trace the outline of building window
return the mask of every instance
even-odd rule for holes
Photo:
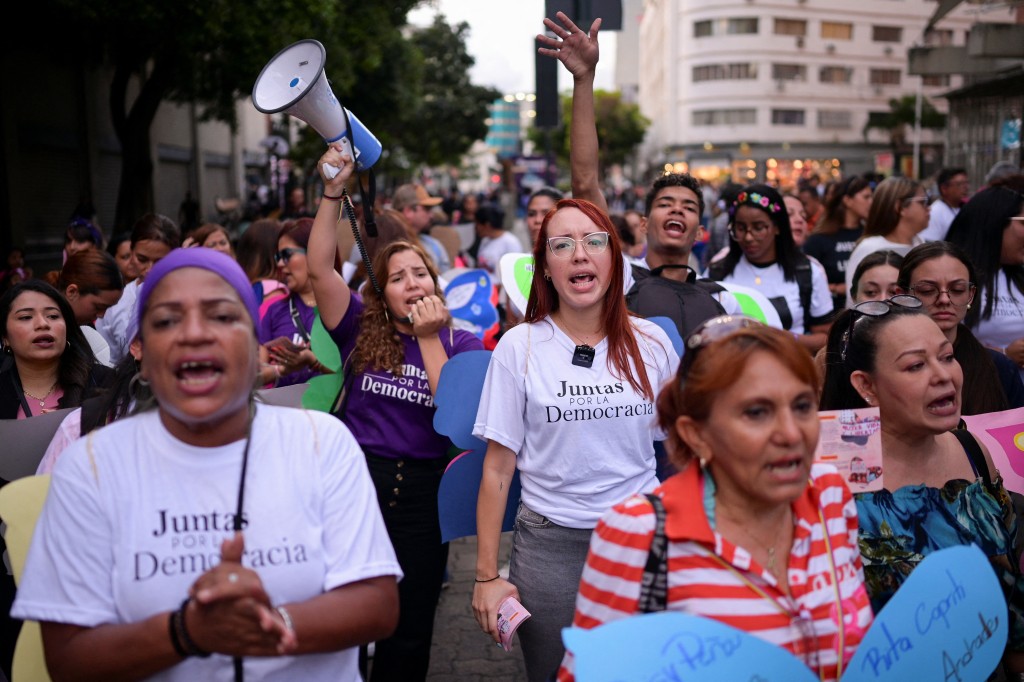
[[[847,67],[827,66],[822,66],[819,72],[819,80],[821,83],[838,84],[847,84],[851,82],[853,69]]]
[[[786,19],[776,18],[774,21],[774,33],[777,35],[806,36],[807,30],[807,20]]]
[[[805,111],[798,109],[772,109],[772,125],[796,125],[801,126],[805,124]]]
[[[698,21],[694,23],[694,37],[707,37],[713,35],[713,23],[709,20],[702,21]]]
[[[953,31],[948,29],[933,29],[925,33],[924,38],[925,46],[932,47],[952,46],[954,41],[953,39],[954,35]]]
[[[757,78],[757,65],[748,63],[734,63],[732,64],[712,64],[693,67],[692,76],[692,81],[697,82],[717,80],[753,80]]]
[[[902,39],[902,28],[897,26],[876,26],[872,26],[872,40],[875,42],[892,42],[899,43]]]
[[[951,80],[950,75],[946,74],[941,75],[932,75],[923,77],[923,85],[927,87],[949,87]]]
[[[869,112],[867,126],[866,124],[865,129],[877,128],[882,129],[889,129],[892,125],[892,116],[891,112]]]
[[[818,110],[818,127],[822,129],[850,129],[852,126],[852,115],[850,111],[846,110]]]
[[[756,109],[723,109],[721,110],[696,110],[692,112],[692,125],[697,126],[730,125],[752,125],[756,124]]]
[[[737,18],[728,18],[726,26],[726,34],[757,34],[759,27],[759,19],[756,17],[741,17]]]
[[[853,26],[851,23],[841,22],[833,22],[823,21],[821,25],[821,38],[825,39],[842,40],[852,40]]]
[[[901,72],[897,69],[870,69],[869,81],[871,85],[900,85],[901,81]]]
[[[772,64],[772,79],[778,81],[778,80],[795,81],[806,81],[806,66],[801,64]]]

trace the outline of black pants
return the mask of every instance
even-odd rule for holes
[[[367,463],[376,491],[385,524],[404,576],[399,585],[400,614],[397,629],[391,637],[376,644],[370,682],[414,682],[425,679],[428,671],[434,619],[448,556],[448,544],[441,544],[437,499],[439,484],[447,462],[445,458],[430,460],[395,460],[367,454]]]

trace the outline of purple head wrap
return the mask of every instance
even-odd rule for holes
[[[141,329],[142,318],[149,298],[162,279],[170,273],[182,268],[195,267],[213,272],[225,280],[238,294],[240,299],[247,309],[255,327],[259,319],[259,309],[252,286],[244,272],[234,259],[220,252],[202,247],[175,249],[155,264],[147,276],[141,288],[136,305],[135,328]]]

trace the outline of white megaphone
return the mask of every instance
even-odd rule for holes
[[[342,107],[331,89],[324,71],[327,50],[317,40],[307,39],[295,43],[281,50],[262,70],[253,88],[252,98],[256,110],[266,114],[284,112],[306,122],[316,130],[328,144],[338,142],[354,161],[357,172],[362,172],[372,167],[382,155],[381,143],[353,114]],[[333,178],[339,170],[327,165],[324,171]]]

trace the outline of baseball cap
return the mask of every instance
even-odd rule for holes
[[[392,199],[392,207],[399,211],[408,206],[420,205],[426,207],[433,207],[442,203],[442,198],[430,196],[424,187],[418,184],[406,184],[397,188],[394,193]]]

